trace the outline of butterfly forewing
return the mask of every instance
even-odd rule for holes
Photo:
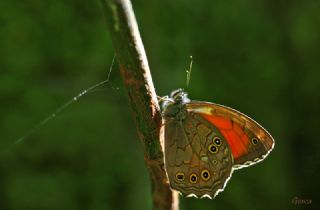
[[[260,125],[252,119],[244,114],[238,111],[228,107],[212,103],[204,102],[193,102],[186,104],[188,112],[192,112],[196,113],[200,115],[204,118],[210,123],[218,128],[228,143],[231,148],[234,159],[234,168],[239,168],[250,165],[254,163],[258,162],[264,159],[274,147],[274,141],[271,135]]]

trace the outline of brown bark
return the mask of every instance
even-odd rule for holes
[[[145,162],[148,169],[151,181],[152,189],[153,209],[160,210],[178,210],[178,197],[177,193],[170,190],[166,175],[164,168],[164,164],[162,148],[160,141],[162,119],[155,90],[153,84],[151,75],[147,59],[131,4],[130,0],[101,0],[106,17],[106,21],[111,35],[113,44],[126,90],[129,98],[129,101],[139,137],[143,146],[144,152]]]

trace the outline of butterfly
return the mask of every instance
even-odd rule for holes
[[[238,111],[225,106],[207,102],[195,101],[191,101],[188,97],[187,93],[182,89],[174,90],[169,96],[164,97],[161,101],[161,108],[164,121],[164,147],[165,167],[167,175],[171,188],[180,192],[181,194],[189,197],[194,196],[200,198],[205,197],[214,198],[219,192],[223,191],[234,170],[249,166],[262,161],[270,152],[274,146],[274,139],[265,129],[252,119]]]

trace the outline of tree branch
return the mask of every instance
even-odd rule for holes
[[[109,28],[123,80],[128,94],[133,116],[135,121],[139,137],[142,143],[144,151],[145,162],[148,169],[152,187],[153,209],[178,210],[178,196],[176,192],[170,190],[164,169],[164,164],[163,155],[160,138],[162,120],[157,98],[151,76],[147,59],[131,4],[130,0],[101,0],[106,17],[106,21]]]

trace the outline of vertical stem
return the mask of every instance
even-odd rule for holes
[[[171,190],[169,186],[164,168],[164,163],[161,142],[161,130],[162,120],[157,98],[152,80],[146,55],[132,7],[130,0],[101,0],[106,17],[106,21],[110,32],[123,80],[125,85],[139,137],[143,146],[144,152],[145,162],[148,169],[151,181],[152,189],[153,209],[162,210],[178,210],[178,197],[177,193]]]

